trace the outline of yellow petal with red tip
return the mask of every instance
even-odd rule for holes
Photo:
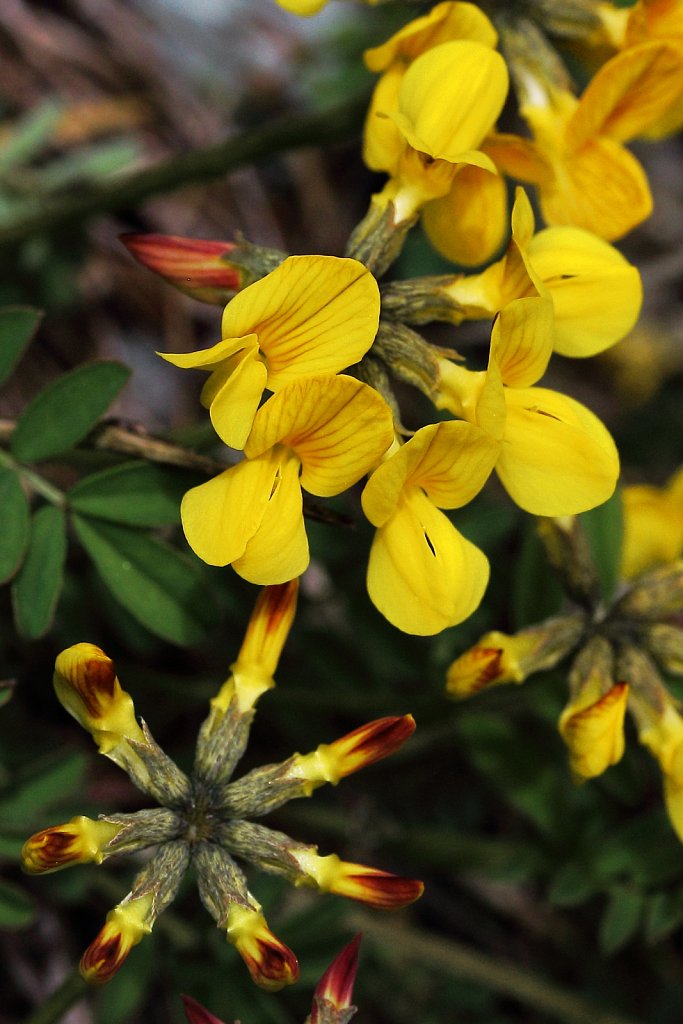
[[[271,585],[286,582],[304,572],[309,562],[309,552],[302,510],[302,497],[299,475],[300,464],[296,457],[290,454],[283,457],[278,468],[259,527],[248,541],[243,555],[232,562],[233,568],[239,575],[253,583]]]
[[[502,309],[494,324],[491,337],[491,358],[496,362],[503,384],[513,388],[526,388],[535,383],[545,372],[552,352],[553,340],[553,305],[549,299],[538,297],[515,299]]]
[[[292,383],[272,397],[259,411],[245,450],[249,457],[257,456],[279,442],[294,450],[302,465],[301,484],[307,491],[319,496],[330,496],[341,492],[356,482],[378,462],[393,440],[393,420],[390,409],[375,390],[357,380],[343,375],[313,377]]]
[[[501,246],[507,231],[507,190],[505,181],[501,176],[472,165],[465,165],[459,170],[448,193],[426,204],[422,212],[422,222],[424,230],[435,249],[447,259],[464,266],[475,266],[489,261]]]
[[[301,869],[320,890],[333,893],[365,903],[377,909],[399,909],[413,902],[421,896],[424,889],[423,884],[416,880],[403,878],[368,866],[343,861],[335,854],[320,857],[313,847],[289,851]]]
[[[377,532],[372,545],[368,567],[367,582],[369,596],[380,612],[395,626],[405,632],[416,635],[432,635],[467,618],[480,603],[488,581],[488,561],[481,551],[463,537],[420,489],[414,487],[403,493],[394,515]]]
[[[624,751],[624,722],[629,690],[627,683],[616,683],[611,689],[597,700],[585,706],[581,703],[577,706],[570,703],[562,713],[559,723],[559,730],[569,749],[571,770],[579,779],[587,779],[599,776],[609,767],[620,760]]]
[[[604,350],[625,336],[635,326],[642,304],[642,286],[639,271],[627,261],[616,248],[589,232],[577,228],[557,227],[540,231],[530,242],[527,249],[528,259],[546,287],[554,306],[555,351],[563,355],[574,357],[592,356]]]
[[[120,904],[108,913],[104,927],[82,956],[79,968],[83,979],[91,984],[103,984],[108,982],[120,968],[134,945],[140,942],[144,935],[151,933],[151,927],[147,922],[152,908],[153,898],[152,893]]]
[[[320,744],[315,751],[305,755],[294,755],[292,771],[299,778],[304,778],[309,785],[306,790],[308,796],[317,787],[326,783],[338,784],[339,780],[394,753],[414,733],[415,723],[411,714],[379,719],[360,727],[330,744]]]
[[[536,515],[559,516],[579,513],[605,502],[614,491],[619,472],[619,457],[611,436],[599,419],[581,404],[568,397],[544,388],[505,389],[507,412],[504,438],[496,468],[502,482],[515,502],[522,508]]]
[[[399,112],[393,116],[399,128],[412,148],[435,159],[443,159],[451,163],[472,162],[472,151],[476,150],[495,122],[504,104],[508,87],[508,75],[504,60],[496,51],[478,42],[457,41],[444,44],[423,54],[413,62],[403,78],[399,93]]]
[[[395,60],[405,65],[426,51],[446,42],[464,39],[476,41],[493,48],[497,43],[497,33],[487,16],[472,3],[447,1],[438,4],[426,14],[412,20],[383,44],[365,51],[364,59],[369,71],[384,72]]]
[[[588,142],[577,152],[566,158],[553,181],[542,186],[539,197],[542,213],[548,225],[573,225],[595,233],[609,241],[618,239],[648,217],[652,210],[652,199],[647,179],[642,167],[635,157],[619,143],[609,138],[602,137]]]
[[[280,452],[269,453],[258,459],[246,460],[228,469],[211,480],[188,491],[181,501],[181,516],[184,532],[190,546],[201,559],[211,565],[227,565],[244,555],[248,543],[261,524],[278,471]]]
[[[352,1010],[353,987],[355,980],[358,963],[358,951],[362,935],[358,934],[338,955],[325,972],[315,988],[309,1024],[321,1024],[330,1019],[330,1010],[335,1011],[340,1023],[343,1019],[338,1011]]]
[[[228,941],[235,946],[246,965],[254,982],[261,987],[270,991],[276,991],[298,979],[299,973],[299,965],[294,953],[271,932],[260,909],[234,904],[229,909],[225,924]]]
[[[104,821],[96,821],[84,816],[77,816],[65,824],[51,827],[43,830],[30,837],[22,847],[21,857],[24,870],[32,874],[42,874],[59,870],[72,865],[93,862],[100,864],[104,858],[104,849],[125,826]]]
[[[242,291],[228,304],[223,315],[222,332],[226,338],[255,333],[268,367],[268,389],[275,390],[300,377],[326,373],[332,374],[359,361],[374,341],[379,319],[379,288],[372,274],[358,260],[317,255],[289,257],[271,273]]]
[[[660,118],[683,95],[683,49],[662,41],[653,41],[632,47],[613,57],[602,66],[584,91],[578,106],[567,127],[567,140],[570,148],[577,149],[600,134],[621,141],[627,141],[646,130]]]

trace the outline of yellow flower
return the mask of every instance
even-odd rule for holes
[[[180,355],[162,354],[165,359],[178,367],[202,369],[211,372],[202,392],[202,403],[208,407],[214,428],[224,442],[234,448],[243,449],[264,390],[276,391],[295,380],[323,373],[332,374],[360,360],[372,344],[378,327],[380,299],[376,281],[366,268],[356,260],[324,256],[290,257],[268,275],[238,293],[225,309],[222,325],[223,340],[208,349]]]
[[[371,169],[386,172],[394,179],[404,178],[410,192],[410,179],[422,177],[428,200],[435,190],[439,198],[426,202],[423,211],[423,225],[433,245],[446,257],[458,263],[474,265],[484,262],[500,247],[506,230],[507,202],[505,183],[487,161],[483,167],[463,162],[450,169],[432,169],[405,154],[405,140],[396,118],[402,101],[401,86],[408,69],[422,54],[448,43],[468,41],[493,51],[497,43],[497,34],[491,22],[481,10],[470,2],[443,2],[402,28],[382,45],[366,51],[365,62],[370,70],[382,74],[375,89],[366,121],[364,136],[364,160]],[[395,201],[400,208],[407,196],[401,194]],[[388,186],[387,197],[398,187],[395,182]],[[494,56],[492,66],[498,75],[500,66]],[[454,65],[449,74],[452,79],[460,72]]]
[[[447,195],[460,165],[473,165],[495,174],[495,164],[479,148],[501,111],[508,90],[508,73],[502,57],[488,45],[470,40],[457,40],[439,45],[416,58],[403,74],[401,67],[393,67],[384,77],[371,106],[368,123],[372,126],[382,119],[389,119],[394,127],[381,126],[381,135],[366,142],[366,155],[371,166],[387,169],[391,177],[384,189],[373,201],[381,207],[393,203],[395,223],[400,223],[413,217],[427,201]]]
[[[387,910],[403,908],[421,897],[425,886],[419,881],[405,878],[367,866],[343,861],[335,854],[323,856],[317,854],[316,848],[290,849],[291,855],[304,875],[299,884],[313,884],[322,891],[329,892],[364,903],[377,909]]]
[[[615,684],[605,693],[601,695],[597,687],[585,686],[577,699],[570,702],[562,713],[558,725],[561,736],[569,748],[571,771],[579,781],[600,776],[606,769],[620,760],[624,751],[624,720],[630,687],[626,683],[620,682]]]
[[[504,257],[478,275],[458,276],[442,290],[459,304],[458,317],[479,318],[493,316],[514,299],[536,295],[551,298],[553,306],[553,350],[565,356],[584,357],[603,351],[625,336],[636,323],[642,303],[642,287],[639,272],[613,246],[587,231],[571,227],[548,228],[535,234],[533,210],[523,189],[518,188],[512,215],[512,234]]]
[[[619,238],[651,214],[652,200],[645,173],[637,160],[622,144],[644,132],[675,103],[683,88],[682,48],[657,40],[631,48],[611,58],[599,70],[578,100],[568,91],[547,91],[540,82],[530,79],[522,112],[532,131],[534,142],[512,135],[500,135],[487,142],[486,150],[503,172],[538,186],[542,214],[549,225],[572,225],[589,230],[608,240]]]
[[[368,592],[375,606],[394,625],[405,632],[421,635],[434,634],[467,618],[478,606],[488,582],[488,563],[482,552],[462,536],[439,509],[461,507],[471,500],[488,478],[496,458],[497,446],[483,429],[461,422],[443,422],[423,427],[373,473],[363,492],[362,501],[365,514],[377,529],[370,555],[367,578]]]
[[[663,488],[647,485],[636,485],[624,487],[622,494],[624,521],[624,532],[621,573],[625,579],[633,579],[643,572],[660,564],[674,561],[683,554],[683,467],[681,467]]]
[[[106,821],[96,821],[84,816],[77,816],[65,824],[44,829],[30,837],[23,846],[21,855],[24,870],[33,874],[42,874],[59,870],[72,865],[93,862],[99,864],[104,860],[106,847],[121,831],[124,825]]]
[[[309,553],[302,511],[302,488],[317,496],[326,497],[340,493],[358,481],[375,464],[390,445],[394,431],[390,408],[372,388],[348,376],[322,376],[308,377],[285,386],[258,410],[245,450],[246,459],[210,481],[188,491],[181,504],[181,517],[188,542],[198,556],[211,565],[232,565],[237,573],[252,582],[269,585],[284,582],[301,574],[308,565]]]
[[[663,707],[656,717],[651,711],[648,717],[650,721],[643,720],[639,721],[639,739],[650,751],[658,761],[663,774],[665,803],[668,815],[679,838],[683,842],[683,718],[667,693],[663,701]]]
[[[254,982],[262,988],[272,991],[276,991],[298,979],[299,975],[299,966],[295,954],[270,931],[259,904],[251,896],[252,902],[251,906],[234,903],[229,908],[225,924],[228,941],[235,946],[246,965]]]
[[[535,515],[558,516],[574,514],[601,504],[613,493],[619,471],[618,455],[611,436],[597,417],[577,401],[552,390],[532,386],[544,373],[552,351],[552,305],[547,298],[522,298],[509,303],[501,312],[493,327],[488,370],[475,373],[445,360],[440,360],[441,381],[437,405],[483,428],[499,445],[495,469],[509,494],[519,506]]]
[[[133,946],[140,942],[144,935],[150,933],[152,929],[151,925],[153,897],[152,893],[140,897],[124,901],[109,912],[104,926],[96,938],[85,951],[80,963],[80,973],[89,984],[103,984],[109,981],[120,968]]]

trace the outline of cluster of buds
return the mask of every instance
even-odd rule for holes
[[[22,847],[24,869],[36,875],[87,862],[101,863],[113,855],[156,847],[124,899],[108,913],[104,927],[81,958],[81,974],[90,983],[105,983],[115,974],[131,950],[151,930],[160,913],[172,902],[190,863],[197,873],[200,899],[243,958],[256,984],[274,990],[297,979],[299,967],[294,953],[270,931],[258,901],[248,889],[245,874],[234,857],[289,880],[294,885],[318,888],[382,909],[401,908],[421,896],[422,883],[341,859],[336,854],[320,855],[316,846],[304,844],[253,821],[295,798],[308,796],[320,785],[332,783],[394,752],[415,730],[411,715],[379,719],[311,752],[253,770],[234,782],[231,776],[246,747],[257,699],[273,685],[273,674],[295,613],[297,582],[264,588],[259,596],[238,657],[214,700],[199,733],[193,775],[189,779],[157,745],[144,722],[139,726],[130,696],[121,688],[112,660],[92,644],[78,644],[61,653],[56,660],[55,689],[62,704],[93,737],[101,752],[123,768],[139,789],[161,805],[155,809],[101,815],[97,821],[81,816],[33,835]]]
[[[347,1024],[356,1011],[356,1007],[352,1003],[353,988],[358,966],[358,952],[361,939],[360,933],[339,953],[320,979],[314,991],[312,1009],[304,1024]],[[189,1024],[224,1024],[190,996],[183,996],[186,1016]]]
[[[554,667],[571,654],[572,660],[568,674],[570,698],[558,721],[559,731],[568,748],[571,772],[578,782],[596,777],[621,759],[624,751],[624,720],[627,709],[632,715],[641,741],[657,759],[663,772],[666,808],[677,835],[683,840],[683,717],[661,674],[683,674],[683,561],[679,560],[650,568],[626,585],[607,608],[601,601],[598,575],[580,521],[574,517],[561,520],[540,520],[539,532],[552,565],[559,571],[566,594],[575,602],[572,610],[509,635],[499,631],[490,631],[451,664],[447,674],[447,694],[461,700],[497,684],[521,683],[530,675]]]

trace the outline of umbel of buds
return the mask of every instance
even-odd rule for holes
[[[660,672],[683,675],[683,632],[680,615],[683,610],[683,561],[674,561],[646,571],[622,589],[616,599],[606,606],[600,600],[598,573],[579,520],[575,517],[540,520],[539,533],[552,566],[559,572],[566,594],[579,607],[510,635],[495,630],[482,636],[476,645],[457,658],[448,669],[446,687],[448,694],[461,700],[498,684],[523,682],[529,675],[558,665],[566,656],[573,655],[568,674],[570,696],[557,725],[568,750],[571,773],[578,783],[598,776],[621,759],[624,752],[624,720],[627,709],[633,715],[640,740],[658,760],[662,771],[667,812],[677,834],[683,842],[683,719],[676,701],[668,691]]]
[[[347,862],[252,821],[292,799],[308,796],[320,785],[332,783],[396,751],[415,729],[412,715],[379,719],[307,754],[295,754],[281,764],[265,765],[231,782],[233,772],[245,749],[258,698],[274,685],[273,676],[296,609],[297,581],[264,588],[258,599],[240,651],[229,676],[211,702],[210,711],[199,732],[193,774],[189,779],[154,741],[145,723],[138,723],[130,695],[121,688],[113,663],[99,648],[83,642],[65,650],[56,659],[55,690],[62,704],[93,737],[101,752],[125,770],[137,787],[160,806],[128,814],[106,814],[95,820],[82,816],[36,833],[23,845],[22,856],[25,870],[38,875],[88,861],[99,864],[115,854],[157,847],[135,879],[130,892],[107,916],[105,924],[82,957],[80,970],[87,982],[108,982],[176,895],[188,866],[195,867],[201,901],[242,957],[255,983],[273,991],[297,979],[299,965],[293,952],[272,933],[235,857],[289,880],[293,884],[339,894],[380,909],[401,908],[421,896],[423,884],[374,868]],[[344,1024],[348,1017],[333,1017],[318,1010],[312,1024]]]

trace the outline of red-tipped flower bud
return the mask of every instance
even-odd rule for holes
[[[343,1019],[339,1014],[344,1011],[356,1012],[352,1004],[353,987],[357,971],[359,946],[362,936],[360,932],[338,955],[325,972],[315,988],[312,1008],[310,1016],[310,1024],[321,1024],[321,1016],[325,1015],[339,1021],[348,1019],[349,1013],[344,1014]]]
[[[320,890],[330,892],[364,903],[377,909],[399,909],[417,900],[423,894],[424,886],[422,882],[397,876],[391,873],[363,865],[343,861],[335,854],[319,856],[313,847],[289,850],[292,858],[296,861],[305,877],[298,884],[315,884]]]
[[[244,281],[244,269],[230,261],[230,256],[237,247],[236,243],[194,239],[162,234],[126,234],[121,236],[121,241],[138,261],[184,293],[200,301],[216,305],[224,305],[243,287],[251,281],[251,277]]]
[[[234,945],[245,963],[254,982],[262,988],[275,991],[296,981],[299,976],[299,966],[295,954],[271,932],[261,911],[240,905],[234,904],[229,910],[226,922],[227,936],[229,942]]]
[[[118,972],[133,946],[140,942],[144,935],[151,931],[151,925],[147,922],[152,906],[153,898],[152,893],[139,898],[122,903],[109,912],[104,926],[82,956],[79,969],[84,980],[91,984],[105,984]]]
[[[378,719],[360,727],[330,744],[322,744],[310,754],[296,756],[293,771],[305,778],[310,791],[326,782],[336,783],[342,778],[392,754],[411,736],[415,729],[415,722],[411,714]]]
[[[77,816],[67,823],[45,829],[31,836],[23,845],[21,854],[23,866],[26,871],[33,874],[39,874],[51,872],[73,865],[91,862],[101,863],[104,858],[104,849],[125,826],[105,821],[95,821],[84,816]]]

